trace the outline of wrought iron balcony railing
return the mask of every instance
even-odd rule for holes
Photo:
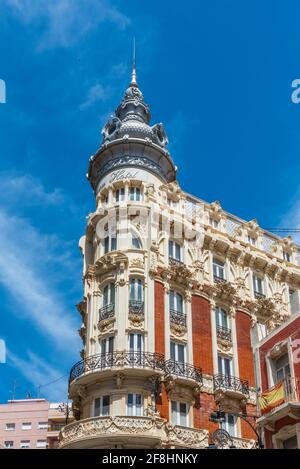
[[[218,338],[222,340],[231,341],[231,329],[227,328],[228,327],[220,326],[219,325],[216,327],[217,337]]]
[[[201,384],[202,384],[203,380],[202,375],[202,371],[200,368],[194,367],[194,366],[184,362],[181,362],[170,359],[165,362],[165,372],[168,374],[172,374],[177,376],[180,377],[192,379],[196,381]]]
[[[180,311],[174,310],[175,309],[170,309],[170,321],[171,323],[185,327],[186,327],[186,314],[185,314]]]
[[[213,276],[215,284],[216,283],[226,283],[226,279],[224,277],[220,277],[220,276],[214,274]]]
[[[169,265],[174,266],[182,266],[185,264],[182,261],[172,257],[169,257]]]
[[[103,306],[99,311],[99,316],[100,320],[103,320],[108,319],[114,316],[115,314],[115,306],[113,303]]]
[[[239,392],[245,395],[249,395],[249,384],[247,380],[242,380],[236,377],[222,374],[217,374],[213,376],[213,383],[214,391],[218,390],[219,389],[223,389],[232,391]]]
[[[88,372],[92,372],[112,368],[124,368],[128,367],[137,368],[148,368],[156,370],[164,371],[165,364],[163,355],[158,353],[138,352],[122,352],[118,351],[114,352],[94,355],[86,358],[85,360],[81,360],[72,367],[70,372],[69,383],[70,383],[77,378]]]
[[[254,297],[257,299],[262,299],[266,297],[265,294],[264,294],[260,292],[254,291]]]
[[[129,314],[132,314],[142,316],[144,313],[144,302],[142,301],[134,300],[130,300],[129,303]]]

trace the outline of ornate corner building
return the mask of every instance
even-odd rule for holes
[[[72,367],[69,380],[69,395],[73,402],[73,412],[76,420],[61,431],[60,448],[206,448],[214,431],[221,425],[231,436],[237,448],[255,448],[257,435],[236,414],[241,413],[250,419],[256,415],[256,389],[252,343],[261,339],[288,319],[299,302],[300,273],[298,248],[290,238],[281,239],[261,229],[255,220],[246,222],[224,211],[218,202],[207,203],[183,191],[176,180],[176,168],[166,148],[168,141],[162,124],[150,125],[150,112],[136,81],[135,68],[132,79],[121,103],[103,130],[103,141],[95,155],[90,158],[88,176],[96,197],[96,210],[88,216],[86,234],[79,240],[83,256],[84,297],[77,307],[83,321],[79,333],[83,342],[80,361]],[[219,409],[226,411],[226,419],[221,424],[210,421],[211,412]]]

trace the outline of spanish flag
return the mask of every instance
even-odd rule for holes
[[[266,391],[262,393],[259,399],[260,409],[261,407],[261,413],[264,414],[271,411],[274,408],[280,405],[285,402],[284,395],[284,387],[283,382],[279,382],[278,384],[271,389]]]

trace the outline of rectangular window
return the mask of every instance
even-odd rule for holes
[[[109,415],[110,401],[110,397],[109,395],[105,395],[95,399],[94,402],[94,415],[95,417],[100,416],[107,416]]]
[[[229,433],[230,436],[235,437],[236,437],[236,418],[234,415],[225,413],[225,421],[223,422],[221,422],[221,428],[225,430]]]
[[[176,260],[181,261],[181,245],[178,243],[172,240],[169,240],[169,257]]]
[[[115,235],[113,236],[106,236],[104,240],[104,252],[105,254],[111,251],[113,251],[117,249],[117,239]]]
[[[139,187],[131,187],[129,193],[129,197],[131,201],[140,201],[141,199],[141,191]]]
[[[38,429],[45,430],[43,429],[48,429],[48,422],[39,422],[38,425]]]
[[[170,292],[169,299],[169,307],[170,311],[175,311],[182,314],[183,312],[183,300],[182,295],[177,292],[171,290]]]
[[[10,449],[13,448],[14,442],[12,441],[4,441],[4,446],[6,449]]]
[[[140,279],[131,279],[130,282],[130,301],[137,301],[142,302],[143,300],[143,289],[142,280]]]
[[[129,336],[129,348],[130,352],[142,352],[143,344],[142,338],[142,334],[136,333],[130,333]]]
[[[253,286],[254,294],[256,293],[260,295],[264,295],[264,282],[262,278],[258,277],[258,276],[253,274]]]
[[[285,261],[290,262],[291,262],[291,257],[290,255],[287,251],[283,251],[283,257]]]
[[[217,259],[213,258],[213,275],[215,279],[225,279],[225,266],[224,262],[220,261]]]
[[[229,377],[233,375],[232,371],[233,367],[232,360],[233,359],[219,355],[218,356],[218,370],[219,374],[221,374],[227,377]]]
[[[116,202],[123,201],[125,200],[125,189],[123,188],[119,189],[117,189],[116,192]]]
[[[32,428],[31,422],[24,422],[26,423],[22,423],[22,430],[31,430]]]
[[[127,415],[130,416],[141,416],[142,414],[142,396],[141,394],[129,393],[127,397]]]
[[[221,308],[216,308],[215,315],[216,313],[216,325],[217,327],[221,327],[228,328],[228,316],[226,312],[226,311]]]
[[[30,440],[21,440],[20,444],[20,448],[25,449],[30,448]]]
[[[113,353],[114,345],[114,336],[110,336],[101,340],[101,354]]]
[[[6,430],[9,431],[14,431],[15,429],[15,423],[7,423],[6,426]]]
[[[184,363],[186,360],[186,345],[178,343],[178,342],[171,341],[170,344],[170,352],[171,360],[175,361],[176,362]]]
[[[37,440],[36,447],[37,448],[46,448],[47,446],[47,440]]]
[[[188,421],[188,409],[189,407],[187,403],[175,401],[171,401],[171,415],[172,423],[175,425],[188,426],[189,422]]]
[[[115,286],[113,283],[109,283],[111,284],[106,285],[103,290],[103,306],[106,306],[111,304],[114,305],[115,303]]]

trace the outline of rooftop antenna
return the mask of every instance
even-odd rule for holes
[[[11,400],[13,400],[14,402],[16,395],[16,388],[20,386],[17,385],[17,381],[15,378],[13,381],[12,390],[9,391],[11,395]]]
[[[133,39],[133,57],[132,72],[131,81],[131,85],[137,85],[136,76],[136,47],[135,36]]]

